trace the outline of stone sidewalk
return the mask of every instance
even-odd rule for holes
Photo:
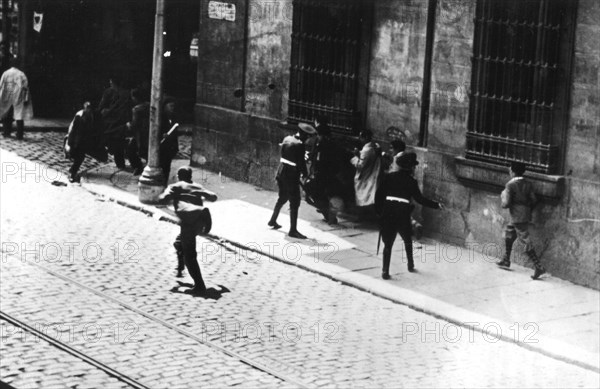
[[[240,252],[226,254],[254,260],[279,260],[308,270],[415,309],[474,330],[489,334],[491,340],[497,338],[600,372],[599,334],[600,324],[600,293],[545,274],[539,282],[530,280],[533,270],[515,265],[509,270],[500,269],[495,264],[503,248],[490,248],[486,256],[474,247],[459,247],[425,238],[415,243],[415,263],[418,273],[407,273],[403,244],[399,238],[394,246],[391,269],[392,279],[388,281],[381,280],[381,256],[376,254],[378,234],[375,224],[359,224],[341,217],[339,225],[329,226],[312,207],[303,202],[300,208],[299,230],[310,238],[304,241],[290,238],[286,235],[289,222],[285,207],[278,221],[284,227],[279,231],[269,229],[266,224],[277,197],[276,193],[233,180],[216,173],[194,167],[194,179],[219,195],[219,201],[209,204],[213,218],[212,238],[231,242]],[[82,178],[82,187],[105,198],[144,212],[153,217],[178,222],[170,207],[143,205],[137,199],[137,179],[128,171],[117,171],[112,164],[86,171]],[[217,244],[199,245],[199,256],[219,251]],[[174,160],[170,182],[178,167],[189,163],[185,160]]]

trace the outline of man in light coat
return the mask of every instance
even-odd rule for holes
[[[354,183],[356,199],[356,205],[360,207],[365,207],[375,203],[375,198],[381,167],[381,150],[378,144],[372,141],[372,132],[368,130],[364,130],[360,133],[359,138],[363,146],[361,150],[355,149],[355,155],[351,160],[352,165],[356,168]]]
[[[4,72],[0,80],[0,115],[3,126],[3,136],[7,137],[11,135],[12,129],[12,122],[16,119],[17,127],[17,139],[23,139],[24,127],[24,120],[31,120],[33,117],[33,110],[27,77],[24,73],[13,65],[13,66]]]

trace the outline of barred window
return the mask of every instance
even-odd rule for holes
[[[560,0],[478,0],[476,12],[470,112],[467,136],[466,158],[501,164],[519,161],[528,164],[531,170],[552,175],[558,171],[566,127],[566,119],[572,47],[573,2]]]
[[[312,122],[317,115],[326,115],[329,119],[332,130],[343,133],[353,133],[359,114],[357,108],[357,97],[359,62],[361,29],[361,2],[357,0],[323,0],[319,1],[295,0],[293,4],[293,24],[288,115],[288,123]]]

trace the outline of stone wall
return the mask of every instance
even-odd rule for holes
[[[254,0],[250,2],[248,44],[246,83],[246,97],[245,108],[248,113],[252,115],[284,120],[287,115],[287,103],[289,87],[289,75],[292,27],[292,0],[282,0],[275,2],[267,2]]]
[[[424,210],[425,226],[432,235],[459,244],[463,244],[468,240],[471,202],[470,192],[457,178],[454,173],[454,157],[464,154],[469,104],[467,93],[470,83],[472,46],[474,30],[473,21],[475,14],[475,0],[439,0],[436,12],[431,78],[431,98],[428,131],[427,158],[425,162],[423,187],[426,194],[445,203],[446,209],[442,211]],[[481,194],[484,203],[493,202],[487,194]],[[490,228],[485,223],[481,223],[486,229]]]
[[[407,144],[415,146],[418,142],[421,106],[421,95],[423,80],[423,71],[425,55],[425,41],[427,21],[427,1],[419,0],[396,1],[392,0],[376,1],[374,9],[374,19],[372,31],[372,49],[369,77],[368,111],[366,127],[373,130],[377,139],[388,141],[385,130],[391,126],[399,127],[406,135]]]
[[[477,189],[458,180],[456,158],[464,155],[468,115],[468,98],[464,92],[469,91],[475,0],[440,0],[437,10],[432,73],[432,88],[428,150],[425,155],[424,189],[425,195],[442,200],[448,206],[444,212],[424,210],[425,225],[429,234],[440,239],[468,246],[494,257],[499,257],[504,253],[503,230],[509,220],[508,212],[499,206],[499,189]],[[580,0],[575,35],[574,64],[571,91],[571,107],[565,147],[565,186],[563,195],[557,199],[544,199],[534,212],[531,235],[537,250],[550,273],[558,277],[598,289],[600,285],[600,188],[599,171],[600,141],[599,68],[600,4],[592,0]],[[513,257],[514,262],[531,266],[523,254],[521,245],[516,242]],[[509,179],[507,173],[502,181]]]
[[[571,105],[567,138],[565,167],[564,173],[567,177],[567,193],[555,215],[548,219],[544,231],[549,243],[547,253],[552,269],[561,277],[599,289],[600,285],[600,56],[600,3],[594,0],[579,0],[575,38],[573,77],[571,89]]]
[[[292,15],[291,0],[268,2],[257,0],[232,1],[240,9],[247,10],[248,16],[241,12],[235,22],[208,19],[201,27],[201,45],[205,43],[208,56],[200,54],[198,85],[198,96],[195,113],[198,130],[194,133],[192,163],[220,172],[235,179],[251,183],[275,190],[274,176],[279,162],[279,143],[288,132],[280,124],[286,118],[290,60]],[[202,12],[206,12],[207,1],[202,4]]]

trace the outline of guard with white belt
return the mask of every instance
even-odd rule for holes
[[[408,272],[415,272],[413,256],[411,216],[414,206],[411,202],[413,198],[424,206],[435,209],[442,209],[442,204],[424,197],[419,189],[417,181],[413,176],[416,167],[419,163],[415,152],[404,152],[396,161],[401,170],[386,174],[376,194],[375,204],[377,212],[380,216],[380,237],[384,242],[382,279],[390,279],[389,269],[392,249],[397,233],[401,236],[404,242],[408,263]]]
[[[281,145],[281,157],[279,166],[276,177],[279,189],[279,196],[273,211],[273,213],[268,225],[274,229],[282,228],[277,222],[279,213],[284,204],[288,201],[290,202],[290,227],[288,235],[293,238],[306,239],[306,236],[297,231],[297,225],[298,211],[301,199],[300,192],[300,182],[301,176],[307,177],[307,170],[305,160],[305,147],[304,142],[311,136],[316,134],[316,130],[312,125],[301,123],[297,126],[301,129],[296,134],[285,137]]]

